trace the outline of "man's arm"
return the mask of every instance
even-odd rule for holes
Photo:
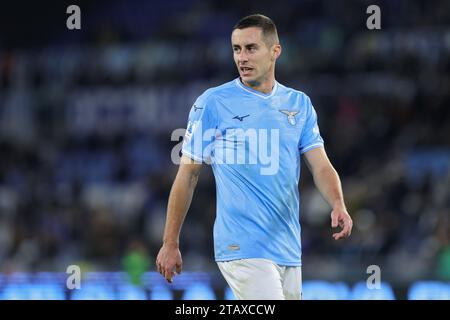
[[[332,208],[331,218],[332,222],[332,227],[335,228],[339,226],[343,229],[338,233],[334,233],[332,237],[336,240],[350,236],[353,224],[352,220],[347,211],[344,201],[340,178],[329,160],[324,148],[319,147],[306,152],[305,157],[306,163],[310,170],[313,176],[315,184],[325,199]]]
[[[181,254],[179,250],[179,238],[182,225],[187,212],[191,203],[192,197],[195,189],[202,164],[194,161],[184,155],[181,159],[180,166],[169,196],[166,221],[162,247],[159,252],[156,263],[157,269],[166,279],[170,284],[175,273],[174,266],[177,273],[181,273],[182,267],[182,261]]]

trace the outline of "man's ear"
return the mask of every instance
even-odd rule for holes
[[[279,44],[275,44],[274,46],[273,44],[272,51],[273,49],[272,53],[272,57],[274,61],[275,60],[278,59],[281,54],[282,50],[281,45]]]

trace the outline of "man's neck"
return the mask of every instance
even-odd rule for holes
[[[254,90],[259,91],[265,94],[267,94],[271,93],[275,84],[275,79],[273,78],[263,82],[255,81],[246,82],[241,79],[240,80],[244,85],[249,87]]]

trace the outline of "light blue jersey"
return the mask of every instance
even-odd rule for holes
[[[288,88],[276,82],[271,94],[264,94],[242,84],[239,78],[206,91],[196,100],[190,112],[188,125],[182,149],[183,154],[197,161],[211,163],[216,182],[217,204],[217,214],[214,226],[214,245],[216,261],[225,261],[249,258],[262,258],[269,259],[280,265],[293,266],[301,266],[301,251],[299,213],[299,198],[298,185],[300,174],[300,158],[301,154],[314,148],[323,146],[323,140],[318,129],[316,113],[308,96],[302,92]]]

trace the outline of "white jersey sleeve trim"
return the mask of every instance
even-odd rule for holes
[[[182,150],[182,154],[187,156],[189,157],[193,160],[200,162],[204,162],[205,161],[201,158],[194,155],[189,152],[184,150],[183,148]]]
[[[325,145],[322,143],[315,143],[313,144],[305,147],[301,150],[301,154],[302,154],[312,149],[320,147],[322,147]]]

